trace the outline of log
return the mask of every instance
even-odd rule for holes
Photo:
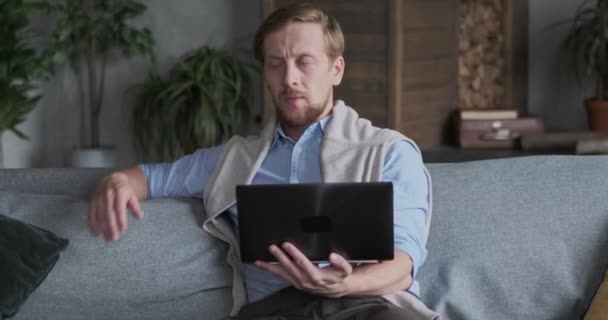
[[[505,85],[506,69],[504,17],[506,8],[503,0],[461,0],[461,16],[459,30],[459,55],[458,64],[459,86],[459,102],[461,108],[473,109],[478,108],[482,109],[499,107],[505,104]]]

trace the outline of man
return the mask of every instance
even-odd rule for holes
[[[140,199],[171,196],[190,196],[202,198],[207,216],[203,228],[230,245],[227,260],[234,270],[234,305],[232,315],[238,314],[238,319],[292,319],[320,319],[433,319],[437,317],[413,295],[419,292],[414,276],[426,257],[425,246],[430,218],[430,180],[415,144],[397,132],[374,127],[342,102],[333,100],[333,87],[340,84],[345,69],[343,36],[337,21],[311,5],[299,3],[278,9],[265,20],[255,36],[255,55],[263,64],[264,81],[276,109],[276,121],[271,121],[259,136],[246,138],[234,137],[222,146],[199,150],[172,163],[148,164],[116,172],[102,179],[91,201],[90,224],[94,234],[103,234],[107,240],[117,240],[127,227],[126,211],[128,207],[138,219],[143,217],[139,204]],[[242,266],[238,256],[238,242],[235,235],[238,229],[234,190],[237,184],[247,183],[258,184],[356,181],[393,181],[395,204],[395,260],[354,267],[340,255],[333,253],[328,257],[329,266],[315,266],[290,242],[268,248],[280,264],[256,261],[254,265]]]

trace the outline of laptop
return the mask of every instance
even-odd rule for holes
[[[318,263],[327,262],[331,251],[340,254],[351,262],[375,262],[393,259],[394,248],[393,227],[393,191],[391,182],[375,182],[367,183],[278,184],[256,185],[238,185],[236,189],[241,260],[249,264],[257,260],[276,263],[276,258],[267,250],[271,244],[280,245],[285,242],[291,242],[312,261]]]

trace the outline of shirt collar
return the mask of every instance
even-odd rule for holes
[[[334,115],[330,114],[322,119],[310,125],[305,131],[305,133],[313,130],[317,130],[317,127],[321,132],[321,134],[324,134],[327,125],[330,121],[333,116]],[[281,125],[277,124],[274,134],[273,140],[271,144],[270,149],[274,148],[274,147],[279,139],[286,139],[291,140],[291,138],[286,135]]]

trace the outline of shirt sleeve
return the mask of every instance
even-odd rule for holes
[[[148,193],[148,199],[163,197],[196,197],[202,199],[204,188],[214,168],[223,149],[223,145],[215,147],[200,149],[193,153],[172,162],[164,163],[152,163],[140,164],[139,166],[143,171],[147,179]]]
[[[414,279],[417,272],[425,260],[427,255],[426,245],[427,231],[426,222],[429,211],[430,191],[430,183],[420,154],[417,149],[411,142],[404,140],[399,140],[390,144],[385,158],[382,179],[393,183],[394,199],[394,248],[409,255],[413,262],[414,269],[413,273]]]

